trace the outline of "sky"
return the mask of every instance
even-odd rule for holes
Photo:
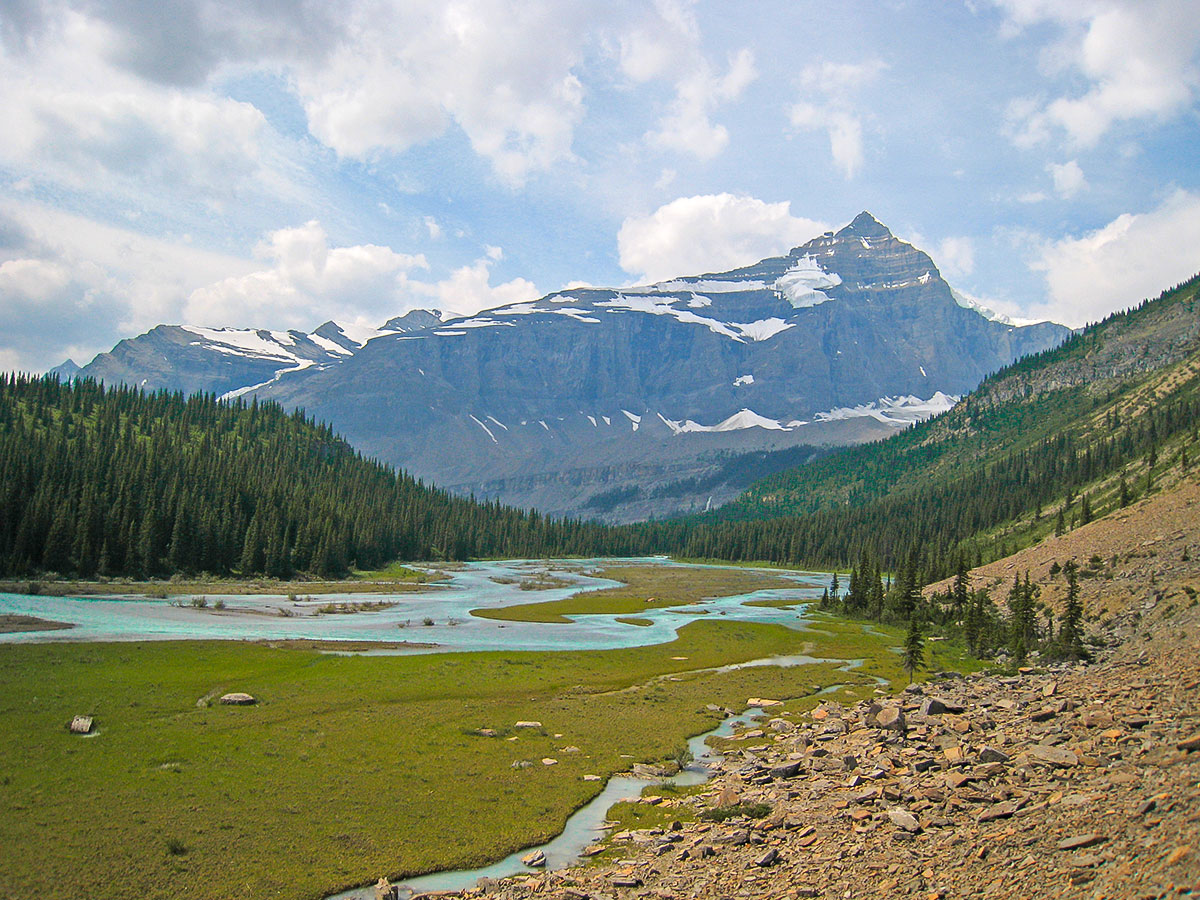
[[[572,2],[547,0],[0,0],[0,369],[45,370],[69,357],[80,363],[159,323],[311,330],[326,320],[371,327],[415,307],[467,313],[581,284],[620,286],[727,269],[786,251],[866,210],[930,255],[952,286],[1001,313],[1079,326],[1136,303],[1200,272],[1200,5],[1193,0],[753,0]]]

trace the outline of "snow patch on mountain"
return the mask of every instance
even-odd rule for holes
[[[962,307],[976,312],[989,320],[1012,326],[1019,327],[1042,323],[1049,320],[1018,317],[1011,317],[1000,313],[983,304],[981,301],[954,288],[951,288],[951,295],[957,304]]]
[[[785,330],[795,327],[795,323],[789,323],[776,317],[765,319],[750,323],[731,323],[732,327],[738,329],[745,338],[754,341],[765,341]]]
[[[737,377],[732,384],[735,386],[746,386],[754,384],[755,380],[753,374],[746,374]]]
[[[809,308],[828,301],[832,299],[823,291],[842,283],[841,275],[827,272],[821,267],[813,256],[807,254],[802,257],[774,282],[773,287],[785,297],[794,309]]]
[[[889,425],[905,425],[921,421],[949,410],[959,401],[960,397],[937,391],[932,397],[924,400],[913,395],[894,397],[884,397],[872,402],[851,407],[841,407],[818,413],[813,417],[815,422],[825,422],[865,417],[870,417]]]
[[[307,359],[302,359],[297,361],[296,365],[278,370],[272,378],[260,383],[241,387],[222,394],[218,399],[222,401],[232,400],[264,387],[280,380],[283,375],[300,371],[316,365],[315,361]]]
[[[747,408],[744,408],[713,426],[704,426],[690,419],[680,422],[660,417],[675,435],[687,433],[716,432],[728,432],[758,427],[769,430],[790,430],[779,421],[762,416]]]
[[[285,347],[295,345],[295,338],[287,332],[229,328],[208,328],[199,326],[183,325],[182,329],[200,338],[218,352],[230,355],[249,356],[257,358],[285,360],[298,360],[297,356]],[[198,346],[201,342],[192,342]]]
[[[340,356],[347,356],[352,355],[354,351],[322,336],[314,333],[308,337],[314,344],[330,353]]]
[[[494,434],[482,421],[472,414],[468,416],[486,433],[493,443],[499,443]]]

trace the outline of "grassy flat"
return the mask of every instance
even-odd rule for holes
[[[1,614],[0,619],[0,634],[39,631],[62,630],[73,628],[73,624],[40,618],[33,616],[14,614]]]
[[[687,568],[663,566],[616,566],[598,572],[601,577],[623,582],[620,586],[575,594],[560,600],[510,606],[500,609],[475,610],[472,614],[480,617],[510,621],[565,623],[570,615],[601,614],[624,616],[651,609],[691,605],[709,598],[735,595],[763,589],[794,587],[797,583],[778,575],[727,568]]]
[[[608,651],[541,653],[506,652],[357,657],[229,641],[0,646],[0,879],[9,897],[74,898],[81,874],[107,898],[260,897],[311,898],[378,877],[481,864],[557,833],[571,812],[601,788],[581,776],[622,771],[634,761],[668,759],[687,738],[716,724],[707,703],[741,708],[750,696],[803,699],[825,684],[866,681],[867,674],[897,675],[894,638],[835,623],[812,632],[733,622],[697,621],[670,644]],[[868,658],[861,672],[845,673],[830,664],[706,671],[730,662],[800,652]],[[197,704],[227,691],[247,691],[259,699],[257,707]],[[95,737],[72,737],[65,726],[77,713],[96,716]],[[540,721],[541,729],[514,729],[520,720]]]

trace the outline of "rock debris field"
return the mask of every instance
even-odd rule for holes
[[[725,753],[701,795],[642,799],[663,808],[665,827],[612,834],[608,853],[572,868],[484,882],[455,896],[573,900],[859,897],[1159,898],[1200,894],[1200,617],[1195,606],[1168,619],[1138,623],[1135,635],[1088,665],[1022,671],[1016,675],[941,676],[892,696],[847,706],[827,701],[809,712],[766,718]],[[695,818],[703,811],[751,812],[711,822]]]

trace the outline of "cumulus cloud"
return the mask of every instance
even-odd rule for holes
[[[1048,169],[1052,178],[1055,191],[1063,198],[1070,199],[1088,186],[1086,179],[1082,170],[1075,159],[1063,164],[1049,164]]]
[[[513,6],[500,0],[351,0],[345,4],[285,3],[280,0],[118,0],[80,5],[48,0],[29,16],[21,4],[0,8],[0,36],[9,51],[0,60],[5,87],[1,109],[9,134],[64,135],[65,149],[137,165],[153,161],[170,166],[174,132],[196,122],[185,107],[206,104],[226,119],[225,128],[208,128],[200,139],[225,165],[238,162],[222,155],[224,134],[243,140],[247,131],[236,102],[218,99],[221,79],[253,72],[283,75],[301,103],[311,134],[345,158],[368,159],[430,140],[456,125],[503,179],[518,185],[531,173],[571,157],[573,133],[584,111],[584,89],[574,70],[586,50],[617,18],[611,10],[557,0]],[[116,132],[130,138],[125,146],[109,147]]]
[[[1095,321],[1116,310],[1126,308],[1196,274],[1200,267],[1195,248],[1200,245],[1200,195],[1180,190],[1151,212],[1122,214],[1103,227],[1083,235],[1042,244],[1031,267],[1044,275],[1049,299],[1031,310],[1033,314],[1075,326]]]
[[[186,322],[243,326],[312,327],[313,310],[321,310],[320,316],[353,323],[376,324],[395,312],[410,289],[409,274],[415,269],[428,268],[424,256],[403,254],[374,244],[330,248],[325,229],[315,219],[299,227],[280,229],[267,236],[255,249],[255,256],[270,265],[264,269],[224,279],[190,292],[183,312]]]
[[[114,38],[109,26],[76,12],[66,12],[37,40],[37,51],[0,54],[0,76],[6,88],[0,94],[0,161],[15,169],[72,189],[131,198],[139,206],[163,194],[218,205],[245,191],[279,186],[284,179],[268,165],[272,135],[261,112],[250,104],[209,93],[185,91],[147,81],[110,63],[107,53]]]
[[[1031,146],[1048,140],[1062,130],[1074,146],[1093,147],[1115,123],[1141,119],[1166,120],[1193,106],[1200,83],[1200,22],[1193,0],[992,0],[1005,12],[1007,32],[1014,34],[1046,23],[1058,29],[1058,40],[1045,49],[1041,65],[1048,75],[1064,74],[1074,79],[1082,78],[1087,88],[1081,92],[1047,99],[1025,98],[1009,107],[1011,135],[1018,146]]]
[[[71,357],[81,364],[119,340],[163,322],[180,321],[184,299],[194,286],[249,269],[246,261],[190,247],[186,243],[157,239],[37,205],[8,203],[0,210],[0,327],[10,364],[29,370],[42,370]]]
[[[662,206],[648,216],[626,218],[618,234],[619,261],[624,270],[646,282],[665,280],[675,276],[725,270],[748,264],[769,256],[783,253],[828,229],[826,224],[791,215],[789,202],[768,203],[756,198],[724,193],[680,198]]]
[[[656,79],[673,79],[675,93],[659,122],[645,136],[650,146],[690,155],[705,161],[713,159],[725,149],[729,141],[728,129],[712,119],[717,108],[738,98],[758,76],[753,54],[747,47],[730,54],[723,74],[704,54],[701,44],[701,31],[692,10],[694,3],[683,0],[658,0],[643,16],[626,25],[618,37],[618,57],[622,73],[637,84]]]
[[[315,66],[300,58],[288,61],[313,134],[341,155],[360,158],[404,149],[442,134],[452,122],[461,128],[477,153],[489,160],[501,178],[518,185],[532,173],[570,157],[574,130],[584,113],[584,90],[575,72],[589,34],[602,19],[602,13],[577,4],[558,2],[513,5],[496,0],[463,0],[449,5],[437,0],[390,3],[363,1],[347,8],[344,24],[345,38]]]
[[[535,285],[522,277],[495,285],[491,284],[492,267],[502,256],[501,248],[488,246],[485,256],[452,272],[448,278],[434,283],[413,283],[410,288],[414,297],[428,299],[410,301],[407,308],[429,306],[459,315],[472,315],[483,310],[513,303],[532,301],[542,296]]]
[[[722,76],[714,72],[706,62],[699,62],[694,71],[678,83],[676,97],[669,112],[657,128],[649,133],[648,138],[653,145],[693,155],[702,160],[709,160],[720,154],[728,144],[729,134],[724,126],[711,120],[712,110],[720,104],[736,99],[757,76],[753,54],[747,49],[743,49],[730,58],[728,70]]]
[[[863,127],[860,115],[854,110],[853,99],[856,92],[873,81],[887,67],[881,59],[854,64],[826,62],[807,66],[801,73],[800,82],[805,98],[791,107],[789,118],[793,127],[803,130],[825,130],[829,138],[831,155],[837,167],[847,179],[853,178],[864,162]]]

